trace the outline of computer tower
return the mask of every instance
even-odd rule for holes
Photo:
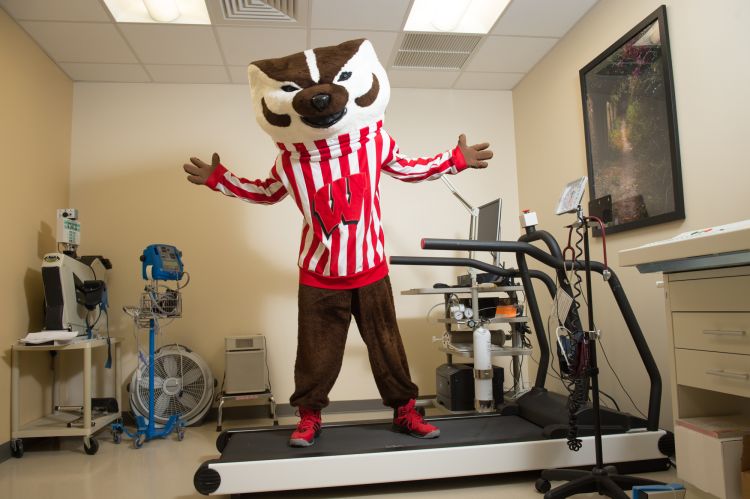
[[[437,400],[439,404],[451,411],[469,411],[474,410],[474,389],[473,364],[442,364],[436,370],[436,384]],[[493,366],[493,397],[496,404],[503,402],[504,371],[502,367]]]
[[[224,394],[259,393],[269,390],[268,371],[266,363],[266,344],[264,335],[254,335],[250,336],[225,337],[225,371]]]

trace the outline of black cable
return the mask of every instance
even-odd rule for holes
[[[264,361],[267,373],[268,389],[269,392],[272,393],[272,387],[271,383],[270,370],[268,362],[268,348],[267,339],[266,341],[264,337],[264,344],[265,342],[264,349]]]
[[[623,384],[615,369],[607,356],[607,352],[604,348],[604,341],[599,337],[599,345],[606,361],[610,371],[614,374],[616,380],[623,392],[630,402],[633,407],[644,419],[649,419],[638,407],[628,391]],[[583,301],[588,308],[589,304],[584,295]],[[598,392],[608,396],[614,403],[614,399],[600,390]],[[617,411],[621,410],[618,406]],[[617,406],[617,402],[615,402],[615,406]]]
[[[613,397],[609,395],[605,392],[600,389],[599,392],[602,395],[606,397],[613,402],[614,405],[616,410],[619,412],[621,412],[620,408],[617,402]]]
[[[566,373],[570,380],[566,385],[569,394],[567,403],[569,420],[567,436],[567,444],[570,450],[576,452],[580,450],[582,446],[582,440],[578,438],[577,413],[583,403],[580,396],[581,388],[581,379],[576,375],[581,367],[576,361],[575,357],[571,358],[571,353],[577,353],[580,345],[574,350],[575,342],[575,337],[569,336],[570,346],[570,352],[563,352],[566,357],[570,372]],[[582,281],[578,271],[574,270],[573,297],[573,311],[576,316],[580,307],[579,299],[582,294],[581,282]],[[575,229],[578,239],[575,244],[575,249],[572,250],[573,254],[574,269],[581,253],[581,248],[582,236],[579,230]],[[561,374],[563,374],[563,367],[561,364]],[[569,233],[569,239],[572,234]]]
[[[610,362],[607,355],[602,340],[599,341],[600,348],[610,369],[614,375],[619,384],[621,388],[628,398],[635,409],[643,418],[648,419],[646,415],[640,410],[629,393],[625,388],[622,382]]]
[[[105,368],[109,370],[112,366],[112,361],[111,340],[109,326],[109,318],[108,313],[106,309],[102,311],[105,315],[106,321],[107,343],[107,359],[105,362]],[[100,314],[101,316],[101,311]]]

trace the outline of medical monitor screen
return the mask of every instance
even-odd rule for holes
[[[476,239],[480,241],[492,241],[490,242],[500,241],[501,237],[501,222],[502,200],[498,199],[478,207],[478,212]],[[500,252],[491,252],[493,264],[500,265]]]
[[[502,199],[498,199],[479,207],[477,240],[482,241],[500,241],[500,230]]]

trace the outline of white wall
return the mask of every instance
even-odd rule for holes
[[[113,333],[127,339],[125,374],[135,368],[133,331],[120,306],[135,303],[142,288],[138,258],[145,245],[161,241],[181,247],[191,283],[184,291],[184,316],[167,329],[163,342],[184,342],[206,359],[219,379],[223,372],[223,337],[230,335],[261,333],[267,335],[273,390],[278,400],[285,403],[293,390],[293,369],[296,345],[297,254],[301,221],[295,205],[287,200],[276,206],[252,206],[187,183],[181,166],[192,155],[208,159],[213,151],[220,152],[223,162],[239,174],[250,178],[265,176],[273,163],[276,148],[255,122],[247,87],[224,85],[102,84],[76,83],[74,96],[70,205],[79,208],[83,225],[82,253],[104,254],[113,261],[110,285]],[[470,142],[490,141],[497,155],[487,170],[467,172],[453,179],[465,196],[478,205],[502,195],[505,201],[506,238],[517,238],[517,201],[512,102],[510,92],[457,91],[394,89],[385,125],[405,153],[416,156],[436,153],[454,146],[459,133],[466,133]],[[421,237],[464,237],[468,230],[468,215],[440,182],[409,185],[385,177],[381,184],[387,252],[391,255],[419,255]],[[445,360],[430,340],[442,332],[441,326],[425,322],[426,311],[438,299],[399,296],[399,290],[449,281],[459,272],[452,269],[394,267],[391,271],[398,314],[413,376],[424,394],[434,393],[434,368]],[[378,399],[364,346],[353,325],[342,372],[331,396],[332,400]]]
[[[745,0],[725,0],[709,3],[697,0],[601,0],[587,14],[522,81],[513,91],[520,199],[523,207],[537,209],[543,226],[562,238],[567,231],[562,228],[563,221],[551,215],[564,183],[587,173],[579,78],[579,70],[662,4],[666,4],[673,68],[686,214],[686,220],[610,235],[607,240],[610,263],[619,275],[661,370],[664,386],[662,401],[662,425],[672,427],[663,292],[654,286],[660,275],[642,275],[632,268],[618,267],[617,251],[669,237],[686,230],[750,218],[746,191],[750,183],[748,160],[747,121],[750,110],[750,67],[747,63],[747,48],[750,44],[750,3]],[[611,361],[637,405],[645,411],[647,405],[648,381],[619,314],[604,285],[598,281],[595,293],[597,325],[603,332],[605,345]],[[602,369],[603,389],[617,397],[625,409],[633,410],[605,362]],[[601,256],[601,242],[597,238],[592,251]]]

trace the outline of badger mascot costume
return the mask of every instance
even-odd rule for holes
[[[300,420],[290,439],[290,445],[300,447],[311,446],[321,431],[321,410],[329,404],[328,395],[340,371],[348,329],[353,315],[366,345],[374,377],[384,404],[394,409],[393,429],[421,438],[439,437],[439,429],[425,422],[414,406],[418,388],[411,380],[408,365],[397,324],[384,247],[379,188],[381,172],[408,183],[435,179],[446,173],[455,174],[469,167],[484,168],[492,155],[486,143],[468,147],[462,134],[456,148],[429,158],[406,158],[382,126],[390,91],[388,77],[369,41],[361,39],[249,64],[249,72],[252,100],[259,124],[277,144],[279,151],[268,178],[255,180],[239,178],[225,168],[215,152],[210,165],[194,157],[184,167],[190,181],[251,203],[274,204],[290,196],[303,216],[299,257],[298,344],[295,371],[295,390],[289,402],[298,409]]]

